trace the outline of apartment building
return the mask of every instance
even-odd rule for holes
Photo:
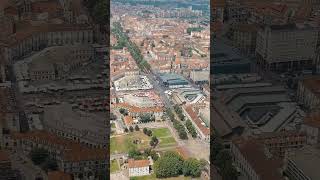
[[[302,148],[307,142],[307,138],[305,134],[300,132],[294,131],[279,131],[281,132],[263,133],[258,136],[258,140],[267,147],[267,148],[272,155],[277,157],[282,158],[284,157],[286,153]]]
[[[149,168],[150,163],[149,160],[139,160],[129,159],[128,162],[129,177],[138,176],[142,176],[149,175],[150,173],[150,166]]]
[[[226,7],[225,12],[226,15],[227,13],[227,20],[230,20],[235,23],[239,23],[247,21],[250,16],[250,14],[249,10],[248,10],[246,5],[245,5],[239,1],[235,0],[229,0]]]
[[[318,29],[310,25],[304,24],[287,24],[283,25],[274,25],[266,26],[260,29],[257,34],[256,47],[256,53],[258,60],[258,65],[264,69],[268,71],[287,71],[296,70],[307,69],[312,67],[313,59],[315,54],[316,46],[318,35]]]
[[[308,146],[293,152],[287,155],[284,161],[284,167],[285,171],[284,172],[289,179],[292,180],[315,180],[320,178],[320,173],[317,166],[320,162],[320,151],[318,147]]]
[[[206,141],[209,142],[210,140],[210,130],[206,125],[204,121],[200,119],[199,115],[195,112],[195,110],[192,105],[187,105],[189,106],[183,106],[182,110],[187,119],[189,119],[192,123],[196,130],[198,135],[201,139]]]
[[[87,25],[78,25],[56,24],[46,24],[38,26],[32,26],[23,31],[16,32],[16,33],[11,35],[4,40],[0,47],[0,49],[3,49],[5,59],[9,62],[16,60],[34,51],[38,51],[46,47],[63,45],[82,44],[90,44],[94,43],[94,37],[96,37],[96,33],[94,30],[94,28]]]
[[[240,138],[242,139],[237,139],[232,141],[231,146],[231,153],[233,157],[234,164],[240,169],[242,175],[246,177],[247,179],[252,180],[285,180],[282,176],[282,163],[280,159],[273,157],[263,145],[256,140],[252,139],[246,139]]]
[[[62,172],[63,171],[49,171],[48,174],[48,180],[72,180],[72,176],[70,174]]]
[[[8,152],[4,150],[0,150],[0,179],[11,180],[22,180],[22,178],[19,172],[20,171],[14,170],[12,169],[12,165],[9,154]]]
[[[251,24],[237,24],[232,28],[233,30],[233,38],[232,36],[234,46],[238,48],[241,51],[246,54],[253,54],[255,53],[256,43],[256,38],[258,29],[257,25]]]
[[[127,103],[116,103],[118,104],[114,104],[114,108],[121,109],[121,108],[129,110],[128,111],[128,115],[132,117],[133,118],[138,118],[143,115],[150,115],[156,119],[154,120],[161,120],[162,118],[163,113],[164,109],[163,107],[152,107],[142,108],[134,106],[132,106]]]
[[[59,137],[51,133],[44,131],[38,131],[32,131],[25,133],[15,133],[15,132],[10,135],[10,144],[9,149],[17,151],[27,155],[31,152],[33,148],[42,148],[48,151],[51,157],[57,160],[58,168],[62,172],[71,174],[75,177],[80,177],[88,179],[93,176],[99,173],[105,172],[109,160],[108,159],[106,150],[101,148],[89,148],[75,141]]]
[[[107,127],[107,119],[102,119],[94,114],[92,113],[84,114],[78,111],[72,110],[72,104],[64,103],[59,105],[54,105],[48,106],[44,108],[43,119],[43,123],[44,127],[50,132],[55,134],[60,137],[76,141],[80,143],[89,147],[98,148],[107,148],[107,138],[109,138],[108,132],[106,131]],[[61,113],[55,113],[59,111]]]
[[[211,7],[212,15],[214,17],[212,17],[214,21],[218,21],[223,22],[225,14],[224,15],[226,6],[226,0],[219,0],[215,1],[212,1]]]
[[[59,79],[67,76],[71,72],[81,67],[85,64],[92,60],[94,54],[92,46],[78,45],[72,46],[55,46],[47,48],[32,57],[32,62],[28,65],[29,69],[28,69],[31,81],[46,80],[54,80]]]
[[[209,82],[209,70],[192,70],[190,73],[190,78],[193,82],[198,83],[202,83]]]
[[[320,76],[315,76],[307,78],[306,78],[298,82],[297,95],[298,102],[302,104],[307,108],[312,111],[314,110],[318,110],[320,106]]]
[[[316,112],[314,112],[305,117],[302,126],[301,124],[301,129],[300,131],[306,134],[307,142],[308,144],[312,145],[316,145],[320,143],[320,113]]]

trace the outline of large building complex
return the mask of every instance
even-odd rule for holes
[[[315,54],[316,46],[318,35],[317,28],[311,25],[305,24],[288,24],[286,25],[275,25],[267,26],[258,32],[257,37],[256,52],[258,56],[259,62],[265,69],[273,71],[283,71],[303,69],[310,69],[312,65],[313,59]]]
[[[33,59],[29,65],[29,69],[30,79],[34,81],[43,80],[51,80],[60,79],[67,76],[71,72],[88,63],[93,60],[93,47],[88,45],[86,46],[58,46],[47,48],[42,51],[38,54],[29,59]]]

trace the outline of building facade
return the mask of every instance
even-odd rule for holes
[[[142,176],[149,175],[150,173],[150,169],[149,164],[150,164],[149,160],[139,160],[129,159],[128,162],[129,177],[138,176]]]
[[[320,103],[320,91],[319,93],[320,85],[320,77],[318,76],[317,76],[310,78],[306,78],[298,82],[297,94],[298,102],[302,104],[308,109],[312,111],[315,110],[319,109]]]
[[[313,60],[316,48],[317,39],[318,35],[318,29],[309,25],[288,24],[284,25],[276,25],[266,26],[258,31],[257,35],[256,48],[256,53],[258,60],[257,64],[264,69],[270,71],[286,71],[308,69],[312,67]]]

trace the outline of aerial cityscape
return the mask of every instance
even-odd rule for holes
[[[210,165],[209,161],[210,151],[210,92],[209,88],[210,58],[210,2],[205,0],[191,1],[166,0],[162,1],[114,0],[111,2],[110,39],[110,104],[111,120],[110,151],[110,171],[112,180],[131,179],[157,179],[161,178],[180,179],[210,179]]]
[[[69,0],[0,0],[0,7],[0,73],[0,114],[0,125],[1,129],[0,138],[0,180],[36,180],[47,179],[51,180],[64,179],[105,179],[110,175],[107,171],[109,163],[109,157],[107,152],[109,136],[107,115],[109,103],[107,91],[108,87],[108,81],[107,77],[109,64],[108,45],[108,5],[106,1],[100,0],[95,1]]]
[[[320,16],[319,11],[320,1],[298,0],[273,0],[269,1],[249,0],[216,0],[211,2],[211,74],[211,129],[211,178],[216,179],[237,180],[246,180],[251,179],[258,180],[299,180],[306,179],[313,180],[320,179],[320,172],[316,169],[320,163],[319,134],[320,120],[319,101],[320,97],[319,54],[319,30]]]
[[[317,170],[320,160],[320,0],[109,0],[0,0],[0,180],[210,180],[320,180],[320,174]]]

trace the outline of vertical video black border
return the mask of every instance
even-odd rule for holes
[[[210,150],[210,155],[209,159],[210,163],[210,178],[214,176],[214,168],[213,164],[214,154],[212,154],[212,146],[214,129],[213,122],[213,117],[211,114],[213,112],[213,103],[212,105],[213,99],[213,85],[212,81],[213,69],[212,64],[213,66],[213,50],[214,52],[213,45],[213,36],[214,38],[213,29],[213,1],[215,0],[210,0],[209,7],[210,5],[209,11],[210,9],[210,45],[209,43],[210,51],[210,55],[209,53],[210,58],[209,63],[210,69],[209,80],[210,98],[210,137],[210,146],[209,144]]]
[[[108,19],[105,26],[106,32],[107,30],[106,34],[105,38],[106,38],[107,55],[107,60],[106,67],[107,65],[106,87],[106,100],[107,104],[106,109],[106,114],[107,132],[108,136],[107,140],[106,155],[107,161],[106,172],[108,179],[112,179],[110,177],[110,137],[111,133],[110,116],[111,111],[110,110],[110,78],[111,80],[110,73],[110,21],[111,15],[110,17],[111,5],[111,0],[105,0],[108,8],[107,14],[108,18],[106,19]]]

